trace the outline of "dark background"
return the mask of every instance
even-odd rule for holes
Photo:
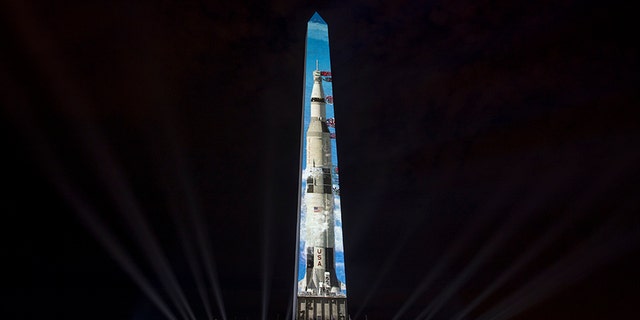
[[[131,275],[134,265],[180,320],[166,285],[168,265],[198,319],[206,319],[195,282],[205,283],[215,318],[222,319],[210,281],[195,281],[187,260],[191,249],[201,270],[215,270],[228,319],[283,319],[289,313],[293,284],[304,44],[307,21],[316,9],[329,25],[338,142],[350,314],[355,319],[423,318],[430,310],[434,319],[451,319],[495,283],[501,284],[470,310],[466,319],[604,319],[633,318],[637,311],[640,265],[638,83],[637,15],[631,5],[616,1],[339,1],[324,3],[301,1],[163,1],[4,1],[0,6],[0,64],[2,160],[3,319],[165,319]],[[202,253],[210,253],[215,264],[206,265]]]

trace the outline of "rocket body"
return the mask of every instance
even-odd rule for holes
[[[347,296],[342,225],[341,197],[340,193],[335,125],[335,118],[328,33],[328,25],[316,11],[307,24],[307,33],[305,49],[305,62],[303,88],[303,108],[300,157],[299,196],[296,255],[296,264],[294,288],[296,298],[293,305],[292,318],[298,320],[348,320]],[[326,69],[320,72],[320,66]]]
[[[306,219],[305,223],[306,235],[306,274],[300,285],[304,292],[315,295],[323,295],[334,294],[340,291],[340,283],[336,275],[335,258],[335,232],[334,199],[332,177],[332,171],[331,137],[326,118],[326,104],[320,71],[316,70],[313,74],[314,81],[311,95],[310,110],[310,120],[306,136],[306,188],[304,195],[304,202],[306,209]]]

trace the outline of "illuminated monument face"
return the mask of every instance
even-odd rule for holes
[[[339,187],[334,113],[331,80],[328,34],[328,26],[316,12],[308,22],[306,44],[303,111],[300,186],[300,200],[298,228],[297,302],[295,306],[296,319],[347,319],[346,296],[346,287]]]

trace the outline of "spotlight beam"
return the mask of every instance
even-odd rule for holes
[[[438,261],[428,274],[423,278],[407,300],[395,314],[392,320],[399,320],[413,304],[424,292],[431,283],[443,272],[450,262],[473,238],[488,223],[495,219],[506,195],[515,192],[513,186],[518,179],[517,178],[525,172],[527,168],[513,167],[511,176],[515,178],[508,181],[504,181],[500,189],[485,205],[481,212],[487,215],[476,214],[473,219],[458,234],[456,238],[453,242],[446,250],[443,257],[438,259]]]
[[[565,173],[564,181],[553,185],[554,189],[548,188],[538,192],[535,189],[528,193],[530,196],[527,202],[521,205],[519,210],[508,216],[508,220],[502,224],[500,228],[489,240],[480,251],[475,254],[468,265],[464,268],[452,283],[432,301],[427,306],[416,318],[428,320],[432,319],[435,315],[450,298],[456,293],[487,259],[497,252],[500,246],[516,233],[527,220],[536,210],[542,201],[565,184],[572,181],[572,174]],[[557,174],[552,177],[557,179]]]
[[[550,231],[542,235],[535,243],[531,249],[524,251],[524,254],[504,273],[468,305],[453,318],[455,320],[461,320],[472,310],[487,297],[497,289],[501,287],[513,275],[536,256],[560,234],[572,219],[565,215],[563,221],[554,225]]]
[[[262,266],[262,279],[261,284],[262,288],[261,307],[261,320],[267,320],[268,314],[268,306],[270,294],[272,267],[272,260],[270,260],[272,243],[271,239],[272,235],[273,203],[272,201],[273,197],[273,186],[265,185],[263,189],[264,190],[263,207],[263,226],[262,235],[263,239],[262,244],[261,260]],[[265,184],[270,181],[274,181],[273,170],[265,170]],[[267,156],[267,163],[274,163],[273,146],[267,150],[269,150]]]
[[[78,131],[78,135],[84,143],[85,149],[89,149],[96,163],[106,163],[108,171],[102,170],[100,172],[122,214],[138,240],[151,263],[184,318],[185,311],[191,315],[190,319],[194,319],[189,307],[158,245],[133,200],[133,196],[121,176],[121,172],[114,166],[114,162],[104,146],[104,140],[97,132],[86,107],[92,105],[77,87],[66,67],[62,62],[61,56],[50,37],[46,35],[46,29],[40,27],[27,5],[20,2],[11,2],[9,10],[21,19],[12,20],[18,33],[22,33],[23,39],[27,39],[26,47],[30,56],[41,72],[43,78],[52,88],[51,93],[56,100],[56,104]],[[120,187],[127,189],[113,189]]]
[[[187,262],[194,279],[197,290],[200,297],[208,320],[213,320],[213,317],[209,301],[209,297],[204,286],[203,272],[192,244],[189,240],[189,236],[184,225],[184,222],[176,218],[177,212],[174,210],[174,216],[176,224],[179,230],[181,244],[184,251]]]
[[[265,220],[263,240],[261,262],[262,260],[262,289],[261,312],[262,313],[261,320],[267,320],[268,312],[269,293],[270,291],[271,283],[270,279],[271,275],[271,261],[269,257],[268,251],[271,246],[271,242],[269,234],[271,230],[271,223],[266,219]],[[265,213],[267,219],[269,217],[269,213]],[[270,209],[266,208],[267,212]]]
[[[516,292],[476,319],[479,320],[496,320],[509,319],[547,297],[553,293],[578,281],[600,267],[623,255],[640,250],[640,234],[635,229],[620,233],[618,226],[623,225],[619,221],[626,212],[611,217],[608,224],[603,227],[593,236],[582,244],[580,248],[576,250],[571,254],[560,260],[523,286]],[[611,239],[612,234],[617,235]]]
[[[453,317],[454,320],[461,320],[485,299],[504,284],[519,270],[537,256],[549,245],[574,221],[584,214],[595,198],[602,194],[604,188],[613,184],[615,178],[621,177],[625,171],[622,169],[627,167],[623,164],[608,166],[612,169],[602,174],[580,198],[574,209],[568,214],[563,215],[561,220],[557,223],[553,224],[550,230],[540,236],[529,250],[525,250],[523,254],[518,258],[516,262],[512,265],[495,281],[470,303],[466,307]]]
[[[397,241],[395,246],[391,254],[387,256],[385,262],[379,272],[374,283],[370,286],[370,290],[367,290],[367,294],[364,299],[362,305],[355,315],[354,319],[358,319],[362,313],[366,308],[369,301],[372,297],[374,293],[376,293],[383,279],[388,273],[392,268],[401,250],[410,238],[418,228],[421,224],[421,221],[413,221],[404,233],[403,231],[403,236]]]
[[[223,320],[227,320],[226,312],[223,300],[222,293],[219,282],[216,264],[212,253],[213,251],[210,245],[208,233],[202,226],[203,222],[195,201],[192,195],[191,189],[188,182],[183,180],[183,186],[187,191],[188,202],[189,202],[192,209],[188,211],[191,217],[192,227],[195,231],[197,243],[201,258],[204,264],[205,274],[214,293],[215,300],[222,318]]]
[[[226,310],[224,305],[222,293],[219,282],[217,268],[213,254],[213,250],[210,245],[211,238],[204,227],[206,224],[201,214],[202,210],[196,197],[196,192],[194,189],[189,168],[185,160],[184,153],[177,140],[177,133],[170,120],[177,118],[165,113],[163,120],[165,131],[165,137],[171,151],[177,172],[178,183],[185,197],[185,202],[187,206],[188,224],[184,227],[194,231],[197,248],[196,252],[199,254],[199,260],[204,264],[204,281],[208,282],[212,289],[218,310],[223,320],[227,320]],[[208,301],[205,306],[207,309]]]
[[[19,128],[23,129],[24,136],[28,138],[34,154],[40,165],[61,194],[73,207],[73,211],[83,224],[139,288],[168,320],[178,320],[165,302],[136,265],[134,261],[101,220],[98,215],[82,198],[79,192],[73,188],[72,184],[66,176],[61,174],[65,171],[54,153],[50,148],[51,144],[35,123],[33,114],[25,103],[12,110],[13,115],[20,124]],[[15,92],[21,93],[23,98],[27,95],[17,89]]]
[[[262,199],[262,206],[263,220],[262,224],[261,263],[262,267],[261,274],[261,320],[267,320],[269,311],[269,303],[271,291],[273,263],[271,257],[275,255],[272,246],[274,234],[273,235],[274,203],[274,187],[272,183],[276,180],[275,171],[267,167],[271,164],[276,163],[276,147],[274,135],[269,135],[262,151],[265,155],[263,163],[267,165],[262,168],[262,190],[264,191]],[[275,129],[274,121],[270,112],[263,113],[263,118],[267,120],[267,131],[272,133]]]
[[[121,267],[159,310],[166,317],[171,320],[177,320],[176,316],[171,312],[169,308],[135,264],[131,258],[108,230],[104,227],[104,223],[99,220],[96,213],[92,210],[71,191],[65,186],[58,184],[58,187],[68,201],[72,204],[78,216],[86,227],[90,230],[98,241],[106,250],[118,263]]]

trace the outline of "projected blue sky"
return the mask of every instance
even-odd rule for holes
[[[333,96],[329,40],[328,35],[328,27],[326,23],[316,12],[309,21],[307,28],[305,67],[305,83],[303,113],[303,134],[307,131],[310,121],[311,95],[313,84],[313,72],[317,67],[323,76],[323,87],[325,95],[328,127],[332,137],[331,142],[331,159],[333,166],[331,171],[334,191],[335,239],[335,248],[336,274],[343,286],[346,282],[344,259],[344,249],[342,227],[341,200],[339,191],[338,164],[338,155],[336,143],[335,118]],[[305,244],[305,237],[306,231],[305,226],[306,216],[305,212],[304,191],[307,185],[306,178],[308,169],[303,166],[301,176],[301,195],[303,196],[301,212],[300,228],[301,230],[299,252],[298,281],[302,280],[305,275],[305,261],[306,257]],[[302,155],[303,165],[307,155],[306,139],[302,139]],[[341,291],[346,294],[346,288]]]

